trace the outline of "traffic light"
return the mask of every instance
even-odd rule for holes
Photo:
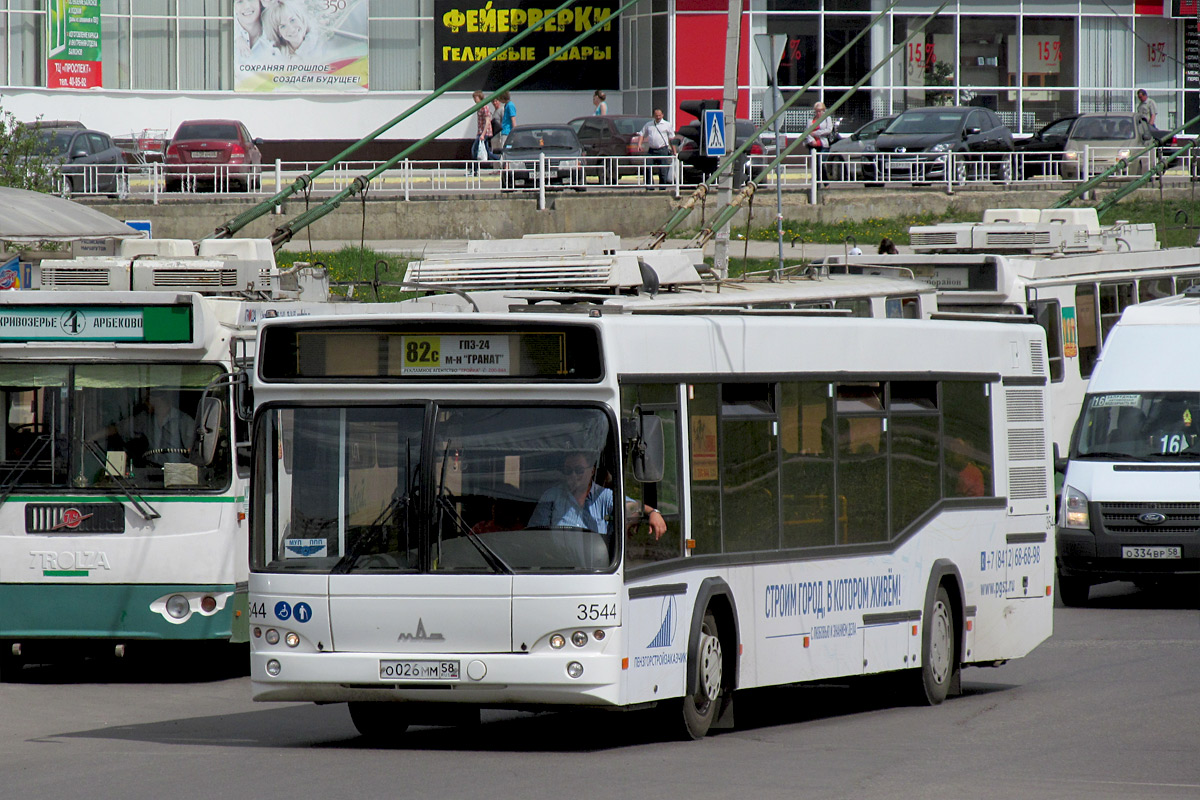
[[[685,113],[692,115],[698,120],[703,119],[703,112],[708,109],[720,109],[722,102],[720,99],[703,99],[699,100],[688,100],[682,101],[679,105],[680,110]]]

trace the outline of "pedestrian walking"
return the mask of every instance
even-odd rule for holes
[[[651,157],[648,165],[651,171],[647,176],[647,185],[651,183],[653,171],[657,171],[659,175],[659,184],[664,185],[670,181],[671,162],[676,153],[676,149],[672,141],[673,130],[664,116],[661,108],[655,108],[653,112],[653,118],[644,125],[641,132],[641,139]]]
[[[516,106],[511,100],[510,92],[504,91],[494,102],[494,107],[500,111],[500,131],[492,140],[493,151],[498,154],[503,148],[505,141],[516,124],[517,114]]]
[[[1145,89],[1138,89],[1137,94],[1138,104],[1136,108],[1136,114],[1145,119],[1152,128],[1156,126],[1157,110],[1157,106],[1154,100],[1150,99]]]
[[[477,124],[476,139],[472,147],[472,158],[478,161],[490,161],[495,159],[490,146],[490,139],[492,135],[492,110],[490,104],[484,103],[476,112]],[[476,105],[484,100],[484,91],[477,90],[471,95]]]
[[[594,115],[600,116],[608,114],[608,107],[606,101],[606,95],[604,91],[600,90],[595,90],[592,100],[594,105]]]

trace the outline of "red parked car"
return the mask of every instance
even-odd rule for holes
[[[212,182],[215,190],[229,187],[235,182],[248,190],[257,182],[261,166],[261,154],[259,147],[263,141],[251,137],[244,124],[235,120],[191,120],[181,124],[164,152],[165,186],[167,191],[179,190],[185,179]]]

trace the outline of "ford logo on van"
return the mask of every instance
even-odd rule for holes
[[[1166,516],[1164,514],[1157,512],[1149,512],[1141,514],[1137,517],[1138,521],[1146,525],[1158,525],[1162,523],[1166,520]]]

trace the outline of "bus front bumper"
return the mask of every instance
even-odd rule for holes
[[[551,654],[407,654],[403,655],[324,652],[320,653],[286,652],[283,646],[264,651],[257,647],[251,655],[252,694],[255,701],[301,701],[324,702],[371,701],[410,701],[464,703],[486,706],[541,705],[577,705],[598,706],[619,705],[621,659],[611,655],[564,651]],[[386,662],[458,662],[458,679],[406,681],[381,677]],[[573,663],[583,670],[574,679],[568,672]]]

